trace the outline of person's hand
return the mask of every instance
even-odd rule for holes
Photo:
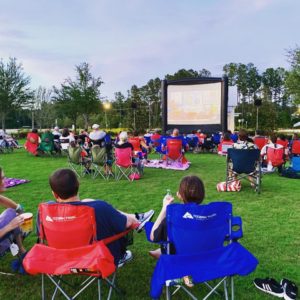
[[[20,215],[16,217],[7,225],[9,230],[10,231],[18,227],[22,224],[23,224],[24,220],[23,216],[20,216]]]
[[[169,204],[173,203],[174,199],[174,197],[170,195],[166,195],[163,200],[163,207],[166,208]]]
[[[24,213],[24,209],[22,205],[18,204],[15,210],[17,211],[15,212],[19,215],[23,213]]]

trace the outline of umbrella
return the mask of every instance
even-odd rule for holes
[[[294,124],[293,127],[300,127],[300,122],[298,122]]]

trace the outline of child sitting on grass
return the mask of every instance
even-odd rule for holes
[[[177,194],[178,199],[185,204],[192,203],[201,204],[205,196],[205,192],[204,185],[202,181],[199,177],[195,176],[186,176],[181,180]],[[160,213],[151,230],[150,239],[155,242],[167,241],[167,229],[166,214],[167,206],[173,202],[174,198],[170,195],[166,195],[163,200],[163,205]],[[151,256],[158,259],[162,253],[165,254],[167,250],[162,246],[161,248],[148,252]],[[183,279],[185,284],[189,287],[193,287],[193,282],[189,276],[185,276]],[[175,254],[176,252],[174,245],[171,245],[170,250],[170,254]]]

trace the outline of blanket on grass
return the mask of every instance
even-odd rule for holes
[[[144,167],[155,168],[159,168],[177,170],[186,170],[189,168],[190,164],[190,162],[183,163],[175,162],[168,162],[168,165],[166,161],[162,160],[148,160],[145,164],[144,162]]]
[[[4,180],[4,184],[5,188],[9,188],[17,185],[23,184],[29,182],[29,180],[23,179],[9,178],[5,178]]]

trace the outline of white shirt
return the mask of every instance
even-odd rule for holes
[[[89,135],[89,137],[90,139],[95,141],[103,139],[106,135],[106,132],[99,130],[94,130],[96,131],[92,131]]]
[[[261,150],[261,156],[263,156],[267,154],[267,148],[275,149],[279,149],[283,148],[283,146],[279,144],[269,143],[265,145]],[[285,154],[287,154],[286,152]]]
[[[67,150],[69,146],[70,142],[75,141],[75,139],[73,135],[69,135],[66,137],[60,136],[59,140],[60,138],[61,147],[63,150]],[[64,141],[65,139],[66,141],[66,142]]]

